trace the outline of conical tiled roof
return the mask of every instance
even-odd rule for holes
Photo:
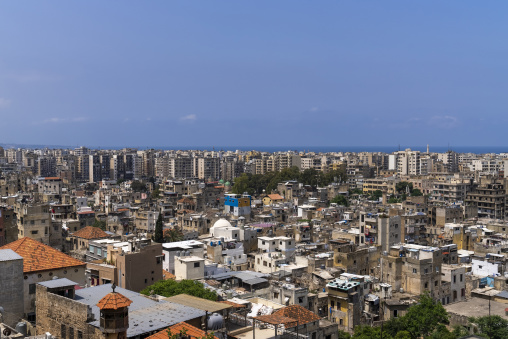
[[[98,309],[105,310],[116,310],[120,308],[128,307],[132,302],[131,300],[119,293],[115,292],[111,292],[105,296],[100,300],[96,306],[100,308]]]

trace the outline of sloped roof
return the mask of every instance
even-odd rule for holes
[[[268,194],[268,197],[272,200],[284,200],[284,199],[281,195],[277,194]]]
[[[128,307],[132,302],[131,300],[119,293],[113,292],[111,292],[105,296],[98,302],[96,306],[100,309],[103,310],[116,310],[120,308]]]
[[[73,235],[73,236],[85,239],[93,239],[108,238],[109,236],[107,233],[100,229],[101,228],[91,226],[87,226],[71,234]]]
[[[310,322],[319,321],[321,318],[317,315],[311,311],[299,305],[292,305],[285,307],[274,312],[273,315],[279,315],[297,320],[299,325],[305,324]]]
[[[177,324],[170,327],[169,328],[172,334],[179,334],[182,330],[186,330],[186,335],[192,338],[200,338],[205,337],[206,333],[202,330],[195,327],[184,322],[182,322]],[[167,328],[150,336],[145,339],[168,339]],[[218,339],[217,337],[214,338]]]
[[[1,249],[11,249],[23,258],[23,270],[25,273],[63,268],[68,267],[85,266],[85,263],[69,256],[49,246],[43,244],[37,241],[27,237],[23,238],[8,244],[0,248]]]

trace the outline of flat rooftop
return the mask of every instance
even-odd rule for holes
[[[452,313],[463,316],[469,317],[474,316],[474,317],[489,316],[489,299],[477,298],[474,297],[465,301],[449,304],[444,306],[447,312]],[[507,304],[494,301],[490,302],[491,315],[498,315],[503,318],[508,320],[508,316],[506,316],[505,311]]]

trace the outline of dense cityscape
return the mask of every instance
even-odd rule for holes
[[[505,171],[508,165],[508,153],[467,153],[402,150],[391,153],[373,152],[282,152],[131,149],[101,150],[80,147],[73,149],[44,149],[0,148],[0,300],[3,334],[12,338],[42,336],[66,339],[129,337],[159,339],[189,335],[196,338],[244,338],[299,337],[313,339],[372,338],[460,338],[474,332],[501,339],[506,333],[508,226],[508,194]]]

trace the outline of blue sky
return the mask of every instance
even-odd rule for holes
[[[382,145],[447,145],[506,146],[504,128],[508,121],[508,27],[506,2],[453,1],[218,1],[4,1],[0,2],[0,143],[112,146],[256,146],[279,145],[289,146]]]

